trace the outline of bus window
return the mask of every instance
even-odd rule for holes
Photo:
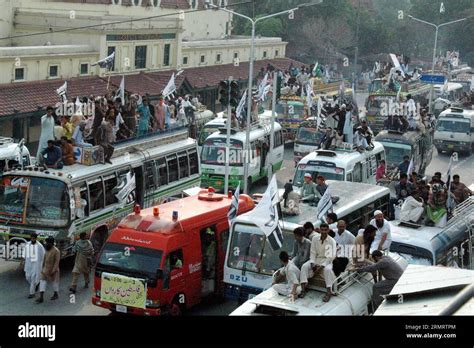
[[[365,224],[364,219],[364,209],[362,208],[357,210],[356,210],[351,213],[342,219],[346,222],[347,230],[351,232],[356,235],[357,235],[358,230],[365,227],[364,224]]]
[[[346,181],[351,182],[353,181],[352,172],[348,172],[346,177]]]
[[[104,193],[103,188],[102,179],[97,179],[94,181],[89,183],[89,191],[91,204],[90,205],[90,211],[94,211],[105,208],[104,207]]]
[[[220,245],[222,253],[225,254],[226,254],[227,248],[228,246],[229,230],[224,230],[226,231],[222,231],[220,235],[221,241],[220,240],[221,245]]]
[[[116,188],[118,183],[115,175],[112,175],[104,178],[105,192],[105,201],[106,199],[105,205],[108,206],[117,203],[118,201],[116,197],[116,193],[114,189]]]
[[[169,174],[169,183],[173,182],[178,180],[178,161],[176,155],[172,155],[168,157],[167,158]]]
[[[179,172],[179,177],[180,179],[185,178],[189,176],[189,171],[188,158],[186,152],[183,152],[178,154]]]
[[[165,158],[161,158],[157,161],[158,169],[158,174],[159,186],[167,185],[168,183],[168,167],[167,167]]]
[[[199,165],[198,156],[196,151],[190,151],[189,154],[189,163],[190,175],[199,174]]]
[[[155,181],[156,173],[155,164],[153,160],[151,160],[145,163],[146,172],[145,175],[145,190],[152,190],[156,187],[155,185]]]
[[[353,170],[353,182],[362,182],[362,167],[361,163],[356,163]]]
[[[82,186],[80,189],[80,193],[81,203],[84,217],[90,216],[89,215],[89,197],[88,193],[87,186]]]

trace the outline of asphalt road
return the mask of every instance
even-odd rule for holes
[[[61,262],[61,274],[59,300],[53,301],[48,300],[52,294],[52,289],[47,289],[44,304],[36,304],[33,299],[27,299],[28,293],[28,286],[19,263],[6,262],[0,259],[0,315],[110,315],[109,311],[91,304],[91,289],[82,289],[83,283],[79,284],[78,291],[75,297],[71,298],[68,291],[71,281],[72,261]],[[237,307],[237,302],[215,302],[205,303],[189,311],[187,315],[227,315]],[[453,174],[458,173],[461,177],[461,181],[468,185],[474,183],[474,156],[460,157],[453,167]],[[293,152],[293,144],[286,144],[285,149],[284,162],[281,170],[277,174],[278,184],[281,188],[288,180],[293,178],[294,173]],[[446,174],[449,161],[449,154],[437,154],[435,149],[435,154],[426,174],[430,177],[436,170]],[[253,186],[251,193],[259,192],[263,193],[266,187],[262,184]]]

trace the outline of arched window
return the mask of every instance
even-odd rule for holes
[[[141,6],[142,0],[133,0],[132,2],[134,6]]]
[[[121,5],[122,1],[123,0],[112,0],[112,3],[115,5]]]

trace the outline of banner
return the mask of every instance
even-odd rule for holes
[[[246,103],[247,97],[247,89],[246,89],[243,94],[241,99],[236,109],[236,117],[239,121],[241,119],[241,115]]]
[[[236,218],[238,213],[238,208],[240,192],[240,182],[238,186],[236,189],[232,198],[231,206],[230,206],[228,214],[227,214],[229,222],[229,230],[231,227],[233,222]]]
[[[331,209],[332,205],[332,198],[330,192],[330,186],[328,186],[324,194],[318,203],[317,208],[318,213],[317,214],[317,218],[318,220],[325,216],[327,212]]]
[[[101,276],[101,300],[116,304],[138,308],[146,309],[146,303],[147,287],[144,280],[103,272]]]

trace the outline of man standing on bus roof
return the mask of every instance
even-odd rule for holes
[[[301,191],[301,195],[302,199],[301,200],[309,203],[313,203],[318,201],[322,196],[319,193],[317,189],[315,184],[312,179],[312,175],[309,173],[305,173],[304,176],[304,182]]]
[[[48,145],[48,141],[55,139],[54,134],[55,120],[53,116],[53,112],[54,110],[52,106],[48,106],[46,110],[47,110],[47,114],[46,114],[41,117],[41,132],[37,154],[37,158],[40,158],[42,152],[46,149]]]
[[[273,283],[271,287],[281,295],[286,296],[291,296],[293,300],[301,293],[301,288],[299,280],[301,272],[295,264],[289,261],[289,255],[285,250],[279,253],[279,258],[283,266],[278,272],[278,276],[286,276],[286,284],[280,283]]]
[[[301,270],[302,265],[308,261],[310,256],[311,242],[310,240],[304,237],[305,231],[301,226],[293,230],[295,240],[293,246],[292,259],[291,261]]]
[[[40,282],[41,268],[42,270],[44,256],[45,252],[43,245],[39,242],[37,240],[38,235],[34,232],[31,235],[30,241],[26,243],[25,250],[25,259],[24,270],[26,279],[30,285],[29,294],[28,298],[32,299],[35,295],[38,286]]]
[[[300,284],[301,282],[302,290],[300,297],[304,297],[306,292],[306,287],[309,278],[310,278],[322,271],[323,273],[327,292],[323,299],[323,302],[328,302],[332,296],[331,289],[336,277],[333,271],[333,261],[336,256],[336,243],[334,239],[328,235],[329,227],[325,222],[320,225],[320,236],[312,239],[310,253],[310,260],[303,264],[301,271]]]
[[[380,305],[383,300],[382,295],[386,295],[389,294],[402,275],[404,271],[397,262],[388,256],[384,256],[380,250],[374,250],[371,255],[375,263],[367,266],[359,267],[356,272],[370,272],[372,273],[378,271],[382,274],[384,280],[374,283],[373,288],[372,301],[374,305],[373,311]]]
[[[371,225],[377,228],[377,232],[371,247],[371,252],[375,250],[389,250],[392,241],[390,224],[385,218],[384,220],[384,215],[382,211],[378,210],[374,212],[374,219],[370,220],[370,225]]]
[[[409,166],[410,160],[409,156],[405,155],[403,158],[403,162],[398,165],[398,167],[400,174],[407,174]]]
[[[60,253],[59,249],[54,246],[55,242],[54,237],[48,237],[46,240],[45,250],[46,249],[41,273],[40,286],[40,297],[36,301],[36,303],[40,303],[44,302],[44,293],[48,282],[53,284],[54,293],[50,300],[54,300],[58,299],[59,283],[60,272],[59,267],[60,257]]]

